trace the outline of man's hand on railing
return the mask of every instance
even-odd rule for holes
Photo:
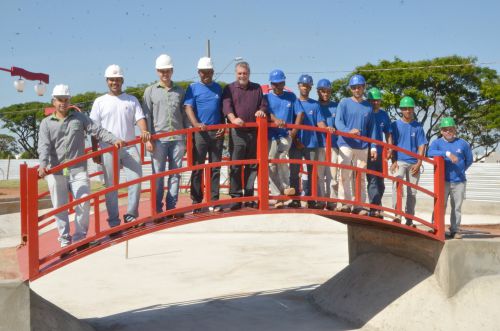
[[[337,130],[333,127],[327,127],[327,128],[330,133],[333,133]]]
[[[231,119],[231,123],[239,126],[243,126],[245,122],[240,118],[238,117],[233,117],[235,118]]]
[[[152,153],[154,150],[154,144],[150,141],[149,141],[145,143],[145,147],[148,152]]]
[[[114,144],[115,147],[119,149],[126,146],[126,143],[125,142],[121,140],[117,140]]]
[[[279,128],[284,128],[286,124],[286,122],[284,120],[280,119],[277,118],[274,122],[277,126]]]
[[[142,131],[141,134],[141,141],[144,143],[149,142],[151,138],[151,136],[150,132],[146,131]]]
[[[48,168],[44,168],[40,167],[38,169],[38,174],[40,178],[44,178],[48,173]]]
[[[266,116],[265,112],[261,110],[259,110],[255,113],[255,117],[260,118],[265,118]]]
[[[195,128],[199,128],[202,130],[200,131],[205,131],[206,129],[206,125],[203,123],[198,122],[194,125]]]
[[[347,133],[349,133],[355,135],[360,135],[360,133],[361,133],[359,129],[355,128],[351,130]]]

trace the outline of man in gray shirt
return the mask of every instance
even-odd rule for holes
[[[146,117],[149,131],[153,134],[165,133],[183,129],[189,126],[186,114],[182,109],[185,92],[182,88],[174,84],[172,80],[173,68],[173,64],[171,58],[166,54],[162,54],[156,60],[156,70],[159,78],[159,82],[149,86],[145,90],[143,100],[143,107]],[[152,153],[152,167],[153,173],[160,173],[166,171],[166,163],[168,158],[168,170],[179,169],[182,165],[182,160],[186,148],[184,135],[176,135],[160,138],[146,144],[146,149]],[[169,176],[168,181],[168,192],[165,198],[166,210],[175,209],[178,198],[180,180],[181,174],[174,174]],[[159,213],[163,212],[164,177],[159,177],[156,182],[156,211]],[[176,217],[182,217],[183,215],[177,213]]]
[[[97,125],[84,114],[69,109],[70,92],[67,85],[56,85],[53,90],[53,97],[52,102],[55,109],[54,113],[42,120],[39,131],[38,150],[40,164],[38,170],[39,176],[47,180],[53,206],[57,208],[68,203],[68,188],[74,199],[80,199],[90,194],[89,179],[87,172],[87,161],[65,168],[58,173],[50,173],[50,169],[62,163],[67,162],[84,155],[85,143],[85,133],[97,136],[101,140],[107,143],[112,144],[119,148],[123,146],[123,142],[106,130]],[[61,248],[75,242],[84,239],[87,234],[89,221],[90,201],[85,201],[75,207],[75,231],[73,237],[69,234],[70,229],[67,211],[63,211],[55,215]]]

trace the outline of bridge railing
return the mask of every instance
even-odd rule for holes
[[[153,139],[184,134],[186,143],[186,166],[119,183],[119,150],[113,146],[86,154],[78,158],[59,165],[49,170],[49,174],[57,173],[62,170],[106,153],[111,153],[113,157],[113,185],[97,190],[82,198],[69,200],[68,204],[39,215],[38,200],[49,192],[39,192],[38,167],[29,167],[21,164],[21,186],[21,226],[22,242],[27,246],[28,258],[29,278],[33,279],[67,263],[60,259],[61,255],[92,241],[104,240],[110,235],[162,217],[175,215],[206,207],[231,203],[254,201],[258,202],[258,209],[250,213],[301,212],[310,212],[335,218],[350,217],[352,221],[358,220],[398,227],[438,240],[444,241],[444,162],[442,158],[429,159],[382,142],[337,131],[331,134],[327,129],[301,125],[286,125],[286,127],[326,134],[326,156],[324,161],[289,159],[268,159],[268,129],[277,127],[274,123],[270,123],[264,118],[258,118],[256,123],[246,123],[245,128],[254,128],[257,132],[257,153],[255,159],[241,160],[222,160],[221,162],[193,165],[193,133],[202,131],[198,128],[191,128],[154,135]],[[156,207],[156,180],[160,178],[193,170],[203,170],[204,202],[158,213]],[[74,207],[88,200],[93,211],[93,222],[88,234],[84,240],[56,250],[41,250],[41,241],[46,240],[47,227],[55,222],[54,215],[66,211],[70,214],[74,213]],[[144,182],[149,182],[149,188],[141,192],[149,195],[149,213],[139,216],[135,221],[110,228],[103,222],[100,207],[106,193],[118,191],[119,198],[126,196],[126,192],[120,193],[119,191]],[[214,167],[246,166],[251,164],[258,164],[257,195],[252,197],[222,198],[217,201],[211,201],[211,173]],[[353,166],[331,162],[331,138],[332,134],[361,140],[381,146],[383,159],[383,172],[378,172]],[[269,201],[273,199],[292,199],[306,201],[320,201],[352,204],[388,212],[410,219],[424,226],[425,229],[415,228],[368,216],[348,215],[336,211],[320,210],[279,210],[271,207]],[[307,164],[312,166],[313,171],[310,196],[272,196],[269,191],[269,163]],[[388,170],[387,157],[389,150],[404,152],[430,165],[434,170],[434,192],[430,191],[391,175]],[[352,170],[354,174],[354,200],[350,201],[322,196],[318,196],[318,166]],[[361,177],[367,174],[386,178],[396,183],[398,195],[396,209],[370,204],[361,200]],[[410,187],[434,198],[434,218],[429,220],[405,213],[402,209],[402,193],[404,187]],[[126,143],[128,148],[138,145],[144,162],[144,147],[139,138]],[[233,129],[238,127],[232,124],[209,125],[206,130]],[[221,217],[214,213],[212,218]]]

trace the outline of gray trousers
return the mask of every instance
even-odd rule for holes
[[[418,185],[420,174],[419,172],[414,176],[410,174],[410,169],[414,164],[407,163],[402,161],[398,161],[398,169],[395,176],[413,184]],[[408,186],[403,186],[403,198],[406,194],[406,202],[405,213],[412,215],[415,215],[415,211],[416,199],[417,190]],[[392,196],[393,208],[396,209],[397,197],[397,182],[393,182]]]
[[[445,210],[446,208],[449,197],[450,201],[450,208],[451,206],[450,215],[450,233],[454,233],[458,232],[460,227],[461,221],[461,210],[463,201],[465,198],[466,182],[451,183],[452,182],[445,182]]]

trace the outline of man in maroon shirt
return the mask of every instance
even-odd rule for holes
[[[238,62],[235,67],[236,81],[228,85],[224,88],[222,98],[223,112],[230,122],[239,126],[237,129],[231,129],[229,139],[229,150],[232,160],[256,159],[257,139],[257,133],[255,128],[245,128],[245,123],[255,122],[257,117],[266,117],[267,109],[267,105],[262,93],[260,85],[249,81],[250,69],[248,62]],[[229,194],[235,198],[243,196],[254,196],[254,184],[257,174],[258,169],[256,164],[252,165],[246,165],[244,171],[244,176],[245,188],[242,187],[241,176],[242,166],[230,166],[230,189]],[[235,203],[230,206],[231,210],[241,209],[242,203]],[[244,206],[251,207],[256,207],[256,202],[247,202]]]

